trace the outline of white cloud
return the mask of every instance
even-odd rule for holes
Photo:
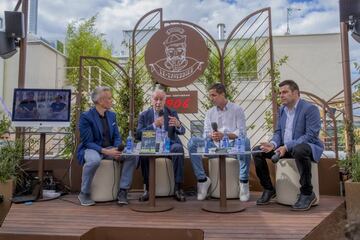
[[[185,0],[181,1],[169,0],[106,0],[93,0],[89,1],[85,0],[41,0],[39,3],[39,13],[38,24],[39,34],[46,38],[64,38],[67,24],[72,21],[90,17],[98,13],[98,17],[97,26],[99,31],[106,34],[107,38],[117,44],[116,40],[122,37],[122,30],[127,29],[132,29],[140,17],[155,8],[163,8],[164,20],[172,20],[179,19],[194,22],[207,30],[214,36],[216,36],[216,27],[218,23],[225,23],[228,34],[234,26],[244,17],[254,11],[266,7],[272,7],[272,12],[273,32],[276,34],[283,34],[286,30],[286,7],[301,8],[302,12],[294,13],[290,20],[291,28],[292,32],[297,34],[323,32],[331,32],[338,31],[338,0],[318,0],[307,2],[289,4],[287,0],[260,0],[254,1],[242,0],[230,5],[226,1],[214,0]],[[16,1],[1,1],[0,6],[0,10],[8,8],[15,5]],[[312,12],[315,8],[316,12]]]
[[[105,34],[106,39],[113,44],[118,49],[123,37],[122,30],[127,30],[132,29],[138,20],[146,13],[156,8],[163,8],[164,20],[183,20],[190,21],[201,26],[212,34],[216,39],[217,33],[217,23],[225,23],[227,34],[229,34],[234,26],[243,18],[252,12],[261,8],[267,7],[271,7],[272,13],[273,35],[283,35],[286,31],[286,25],[287,7],[300,8],[302,11],[294,11],[290,19],[290,25],[291,33],[295,34],[299,34],[339,32],[339,25],[338,0],[289,1],[287,0],[239,0],[232,4],[219,0],[183,0],[181,1],[169,0],[69,0],[39,0],[38,34],[43,37],[51,39],[64,39],[66,32],[66,27],[71,21],[75,21],[81,19],[86,19],[98,13],[97,26],[98,31]],[[7,10],[12,10],[16,4],[17,0],[2,0],[0,3],[0,12]],[[352,43],[350,47],[354,48],[352,58],[357,60],[360,55],[360,51],[357,43]]]

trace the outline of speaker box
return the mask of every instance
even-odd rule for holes
[[[6,31],[8,37],[19,38],[23,38],[25,37],[24,22],[24,16],[22,12],[10,11],[5,11],[5,33]]]
[[[4,32],[0,32],[0,57],[3,57],[1,58],[6,59],[12,56],[17,52],[16,48],[15,39],[7,36],[8,35]]]
[[[354,16],[355,18],[359,18],[360,16],[360,1],[358,0],[341,0],[339,1],[340,13],[340,20],[341,22],[345,22],[349,20],[349,16]]]

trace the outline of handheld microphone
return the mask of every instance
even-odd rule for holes
[[[217,132],[218,130],[218,126],[216,122],[212,122],[211,125],[212,128],[214,132]]]
[[[125,145],[121,143],[118,147],[118,151],[120,152],[124,152],[123,151],[125,147]]]
[[[173,126],[168,126],[168,137],[173,140],[175,139],[175,127]],[[171,113],[172,112],[168,111],[169,114],[167,115],[172,117]]]
[[[280,159],[280,153],[279,152],[275,152],[275,154],[271,157],[271,161],[276,164]]]
[[[158,114],[159,116],[160,117],[164,115],[164,111],[165,110],[161,109]]]

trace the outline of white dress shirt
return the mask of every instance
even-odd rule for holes
[[[295,105],[292,109],[289,109],[289,108],[285,106],[284,109],[285,112],[287,117],[286,120],[285,128],[284,133],[284,144],[286,148],[286,143],[287,143],[293,140],[292,138],[293,132],[293,128],[295,113],[299,100],[298,100]]]
[[[242,108],[236,104],[229,101],[226,105],[223,110],[215,106],[209,109],[206,114],[204,126],[204,137],[205,133],[209,133],[213,132],[211,124],[212,122],[216,122],[218,126],[218,131],[224,133],[225,131],[228,133],[234,133],[237,137],[241,128],[244,133],[246,137],[246,123],[245,116],[244,112]]]

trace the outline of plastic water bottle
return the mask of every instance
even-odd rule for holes
[[[235,142],[236,150],[236,151],[240,153],[244,153],[245,151],[245,139],[246,141],[245,133],[244,129],[241,128],[240,127],[238,136]]]
[[[160,128],[156,128],[155,132],[156,136],[156,143],[158,143],[162,141],[163,140],[162,137],[162,129]]]
[[[163,151],[164,135],[163,130],[159,128],[156,128],[156,148],[159,153],[163,152]]]
[[[209,136],[210,132],[205,132],[204,145],[204,151],[205,153],[209,153],[210,144],[211,138]]]
[[[129,133],[129,134],[126,140],[126,153],[132,153],[133,151],[133,140],[132,135],[130,130]]]
[[[229,148],[229,139],[227,131],[224,131],[224,135],[222,141],[222,145],[221,147],[226,149]]]
[[[171,145],[170,139],[167,135],[164,139],[164,153],[170,153],[170,149]]]

